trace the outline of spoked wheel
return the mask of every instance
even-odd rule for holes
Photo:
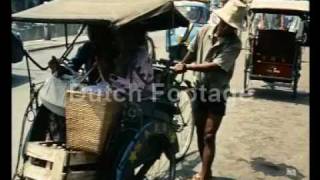
[[[243,83],[244,87],[243,86],[244,90],[244,93],[247,94],[248,92],[248,87],[249,83],[248,74],[247,70],[245,68],[244,75],[244,85]]]
[[[192,114],[192,105],[191,98],[187,91],[180,91],[178,95],[179,99],[179,101],[178,106],[180,110],[180,114],[179,114],[174,117],[177,127],[177,136],[179,147],[179,151],[175,156],[177,161],[179,161],[184,158],[184,157],[189,149],[191,144],[194,132],[194,126],[195,128],[194,120]]]
[[[175,155],[172,150],[165,152],[161,153],[160,158],[152,161],[148,164],[152,164],[148,169],[148,165],[144,167],[149,170],[147,172],[144,176],[144,179],[147,180],[174,180],[175,176]]]
[[[129,146],[123,155],[122,159],[118,165],[117,172],[117,180],[128,180],[126,179],[135,180],[175,180],[175,170],[176,166],[174,149],[171,145],[160,138],[151,138],[143,143],[137,143],[133,146]]]

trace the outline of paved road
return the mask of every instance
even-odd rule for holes
[[[250,87],[252,87],[251,96],[247,97],[241,97],[243,78],[244,56],[247,51],[242,51],[237,61],[233,78],[231,82],[231,90],[238,96],[229,98],[227,105],[227,111],[217,135],[217,147],[215,160],[212,167],[213,175],[219,180],[272,180],[309,179],[309,49],[304,49],[301,77],[298,90],[299,92],[298,98],[294,100],[290,97],[291,93],[290,89],[278,87],[273,91],[263,83],[259,81],[252,81]],[[177,175],[181,179],[185,179],[198,172],[201,166],[199,156],[197,151],[196,138],[194,137],[193,142],[189,151],[189,156],[179,166]]]
[[[307,48],[303,56],[302,75],[299,85],[300,96],[295,100],[290,99],[290,92],[286,90],[270,90],[262,83],[257,81],[252,83],[252,96],[244,98],[242,97],[233,97],[229,99],[228,104],[227,114],[222,123],[217,139],[217,155],[213,167],[213,174],[221,180],[239,179],[241,180],[272,179],[309,179],[309,140],[309,70],[309,53]],[[12,168],[16,165],[18,143],[23,114],[29,99],[29,89],[27,81],[27,76],[25,62],[12,65]],[[178,175],[179,179],[186,179],[194,174],[200,167],[200,159],[196,147],[196,142],[194,138],[188,157],[178,167]],[[239,95],[242,90],[244,56],[246,52],[244,50],[238,58],[234,76],[231,83],[232,91]],[[31,55],[43,65],[46,65],[52,55],[60,56],[64,48],[55,48],[53,49],[33,52]],[[167,58],[164,48],[164,32],[158,32],[151,35],[154,39],[156,44],[158,58]],[[32,65],[32,76],[34,81],[40,81],[48,78],[49,72],[43,72],[38,70]]]

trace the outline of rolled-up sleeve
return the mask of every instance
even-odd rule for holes
[[[235,61],[240,53],[241,49],[241,43],[237,43],[228,46],[223,49],[221,53],[220,53],[214,58],[212,62],[213,62],[221,67],[224,71],[228,72],[233,68]]]

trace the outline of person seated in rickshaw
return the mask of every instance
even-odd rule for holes
[[[84,64],[85,68],[85,71],[89,71],[92,67],[94,63],[99,61],[98,65],[102,70],[104,81],[108,81],[113,89],[121,89],[124,91],[131,89],[132,90],[144,89],[145,84],[148,84],[149,91],[153,79],[152,66],[152,62],[148,55],[148,48],[146,38],[146,31],[140,28],[125,28],[121,29],[116,32],[109,27],[97,26],[88,25],[88,33],[89,41],[84,44],[79,48],[75,57],[71,59],[71,63],[69,65],[74,71],[78,71]],[[90,73],[88,78],[89,84],[95,84],[101,80],[101,74],[100,76],[97,68]],[[136,36],[131,36],[133,32]]]
[[[75,57],[71,59],[71,64],[68,66],[77,72],[83,64],[85,66],[85,70],[88,71],[92,68],[95,61],[95,56],[103,56],[108,59],[112,59],[116,56],[117,52],[113,45],[113,40],[111,30],[108,26],[88,25],[88,33],[89,41],[80,47]],[[50,140],[62,142],[65,142],[66,139],[65,134],[66,129],[65,124],[65,117],[62,116],[55,113],[48,107],[41,105],[38,112],[34,122],[33,127],[30,134],[30,141],[37,141]],[[49,66],[54,74],[56,71],[59,77],[63,76],[63,74],[72,74],[69,70],[63,66],[60,65],[55,57],[49,62]],[[88,79],[89,84],[95,84],[99,79],[99,74],[97,69],[93,69],[91,73],[89,74]],[[112,64],[110,63],[108,64],[109,69],[105,69],[105,71],[110,71],[112,68]],[[105,61],[108,62],[113,62],[111,61]]]
[[[85,42],[78,50],[75,56],[71,60],[69,65],[74,71],[78,72],[83,65],[86,73],[92,68],[97,56],[103,56],[111,60],[118,56],[118,50],[115,44],[114,33],[112,30],[112,28],[104,25],[89,25],[87,30],[88,34],[89,41]],[[96,68],[88,75],[88,84],[96,84],[99,80],[99,74]],[[109,65],[110,69],[114,66],[110,60]],[[104,53],[103,55],[100,53]]]
[[[151,84],[153,80],[152,62],[149,58],[146,40],[146,32],[141,30],[124,29],[115,34],[111,30],[108,26],[96,26],[89,25],[88,29],[89,41],[84,44],[78,51],[76,55],[72,60],[70,67],[75,71],[79,70],[82,65],[85,65],[86,72],[93,68],[89,76],[89,84],[95,84],[102,81],[109,83],[112,89],[117,90],[125,94],[130,90],[140,92],[143,98],[151,95]],[[65,118],[54,113],[42,105],[35,119],[34,127],[32,130],[30,138],[31,141],[40,141],[46,139],[47,132],[49,132],[49,140],[65,142]],[[56,59],[52,59],[49,63],[53,73],[58,71],[59,77],[66,73],[70,74],[69,70],[58,64]],[[94,63],[97,63],[98,68],[94,68]],[[136,31],[134,37],[131,33]],[[99,74],[99,69],[101,70]]]
[[[283,15],[277,14],[259,13],[257,13],[254,18],[253,21],[252,31],[255,32],[256,35],[256,31],[261,30],[287,30],[289,19]]]
[[[89,40],[82,45],[77,51],[76,55],[68,62],[68,67],[72,69],[73,71],[77,72],[84,66],[85,72],[92,71],[88,76],[88,81],[86,82],[90,85],[95,85],[100,79],[98,69],[93,66],[97,60],[97,58],[102,56],[108,59],[114,59],[118,54],[118,49],[115,44],[114,33],[109,25],[88,25],[87,31]],[[56,57],[49,62],[49,65],[53,72],[57,71],[59,78],[64,74],[71,74],[70,70],[58,64]],[[108,60],[110,69],[111,69],[112,64],[109,63],[113,62]]]
[[[152,66],[152,61],[149,55],[146,37],[146,31],[140,28],[136,27],[129,27],[118,30],[115,35],[118,49],[119,47],[119,56],[114,59],[115,66],[114,71],[110,74],[109,79],[105,79],[110,85],[113,90],[121,93],[120,96],[128,101],[139,102],[143,100],[150,100],[152,96],[153,71]],[[96,176],[96,179],[109,179],[110,174],[107,174],[112,167],[112,163],[116,155],[117,151],[111,148],[107,148],[105,152],[102,153],[99,164]],[[112,133],[113,137],[117,137],[120,129],[120,121],[117,121],[113,126],[113,131]],[[103,77],[108,77],[103,71]],[[113,139],[116,144],[117,138]],[[126,109],[123,108],[122,111]]]
[[[152,60],[149,55],[147,42],[146,35],[146,30],[140,27],[136,26],[137,27],[126,27],[119,30],[116,35],[116,41],[119,48],[119,56],[113,60],[115,64],[116,62],[115,71],[110,75],[109,82],[112,88],[115,89],[122,90],[122,92],[128,95],[130,92],[135,91],[140,94],[142,98],[150,98],[152,89],[153,77]]]

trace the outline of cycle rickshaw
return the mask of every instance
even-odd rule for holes
[[[277,1],[261,0],[255,0],[250,4],[248,31],[248,39],[246,43],[247,49],[249,52],[246,57],[244,72],[244,89],[247,93],[250,83],[249,85],[250,80],[258,80],[270,83],[272,87],[283,84],[289,85],[293,92],[293,97],[296,97],[301,66],[301,47],[308,42],[308,33],[305,27],[307,27],[309,18],[309,1],[297,1],[281,0]]]
[[[184,127],[188,125],[182,118],[178,119],[173,118],[179,114],[179,105],[175,102],[170,102],[165,95],[160,97],[154,104],[129,104],[126,114],[129,118],[121,120],[121,131],[115,142],[110,139],[110,143],[116,142],[113,146],[116,152],[115,158],[109,170],[107,179],[175,179],[175,166],[176,160],[181,159],[188,149],[191,142],[190,139],[179,152],[176,132],[183,131]],[[142,26],[149,31],[161,30],[183,26],[188,26],[189,22],[184,16],[179,13],[170,0],[157,0],[153,1],[145,0],[138,1],[126,0],[120,2],[116,0],[109,0],[105,1],[101,0],[88,1],[82,0],[70,0],[66,1],[56,0],[15,14],[11,17],[15,21],[42,23],[75,24],[84,24],[72,42],[66,46],[66,50],[59,59],[59,63],[65,64],[69,61],[68,56],[72,49],[78,37],[84,32],[86,25],[95,24],[111,24],[117,29],[128,26]],[[94,175],[71,174],[72,170],[65,167],[65,165],[71,162],[69,155],[66,161],[61,162],[62,172],[55,177],[49,176],[49,172],[54,171],[57,173],[55,168],[49,165],[42,168],[32,169],[25,168],[26,163],[33,163],[28,161],[28,146],[30,142],[28,138],[24,140],[24,130],[28,115],[31,112],[37,113],[41,103],[39,96],[43,83],[32,83],[31,74],[29,67],[29,62],[33,63],[42,70],[47,70],[49,67],[42,67],[25,51],[30,87],[30,102],[25,113],[22,129],[19,150],[19,158],[14,178],[23,179],[38,179],[26,176],[26,171],[32,171],[35,176],[41,179],[73,179],[70,177],[75,177],[78,179],[93,179]],[[175,75],[170,68],[174,61],[170,60],[168,61],[159,61],[154,64],[155,81],[160,82],[165,84],[164,89],[167,90],[171,87],[180,87],[180,82],[175,79]],[[148,38],[151,51],[151,57],[155,57],[152,39]],[[149,111],[149,116],[145,116],[142,111],[141,106],[146,106]],[[20,155],[23,155],[23,166],[18,173],[20,163]],[[63,142],[59,148],[73,152],[73,150],[66,148]],[[143,121],[135,122],[134,117],[141,117]],[[161,131],[153,131],[161,126]],[[163,161],[155,166],[159,159]],[[187,136],[191,139],[193,130],[191,127],[191,137]],[[139,145],[140,151],[136,151]],[[89,169],[94,172],[96,169]]]

